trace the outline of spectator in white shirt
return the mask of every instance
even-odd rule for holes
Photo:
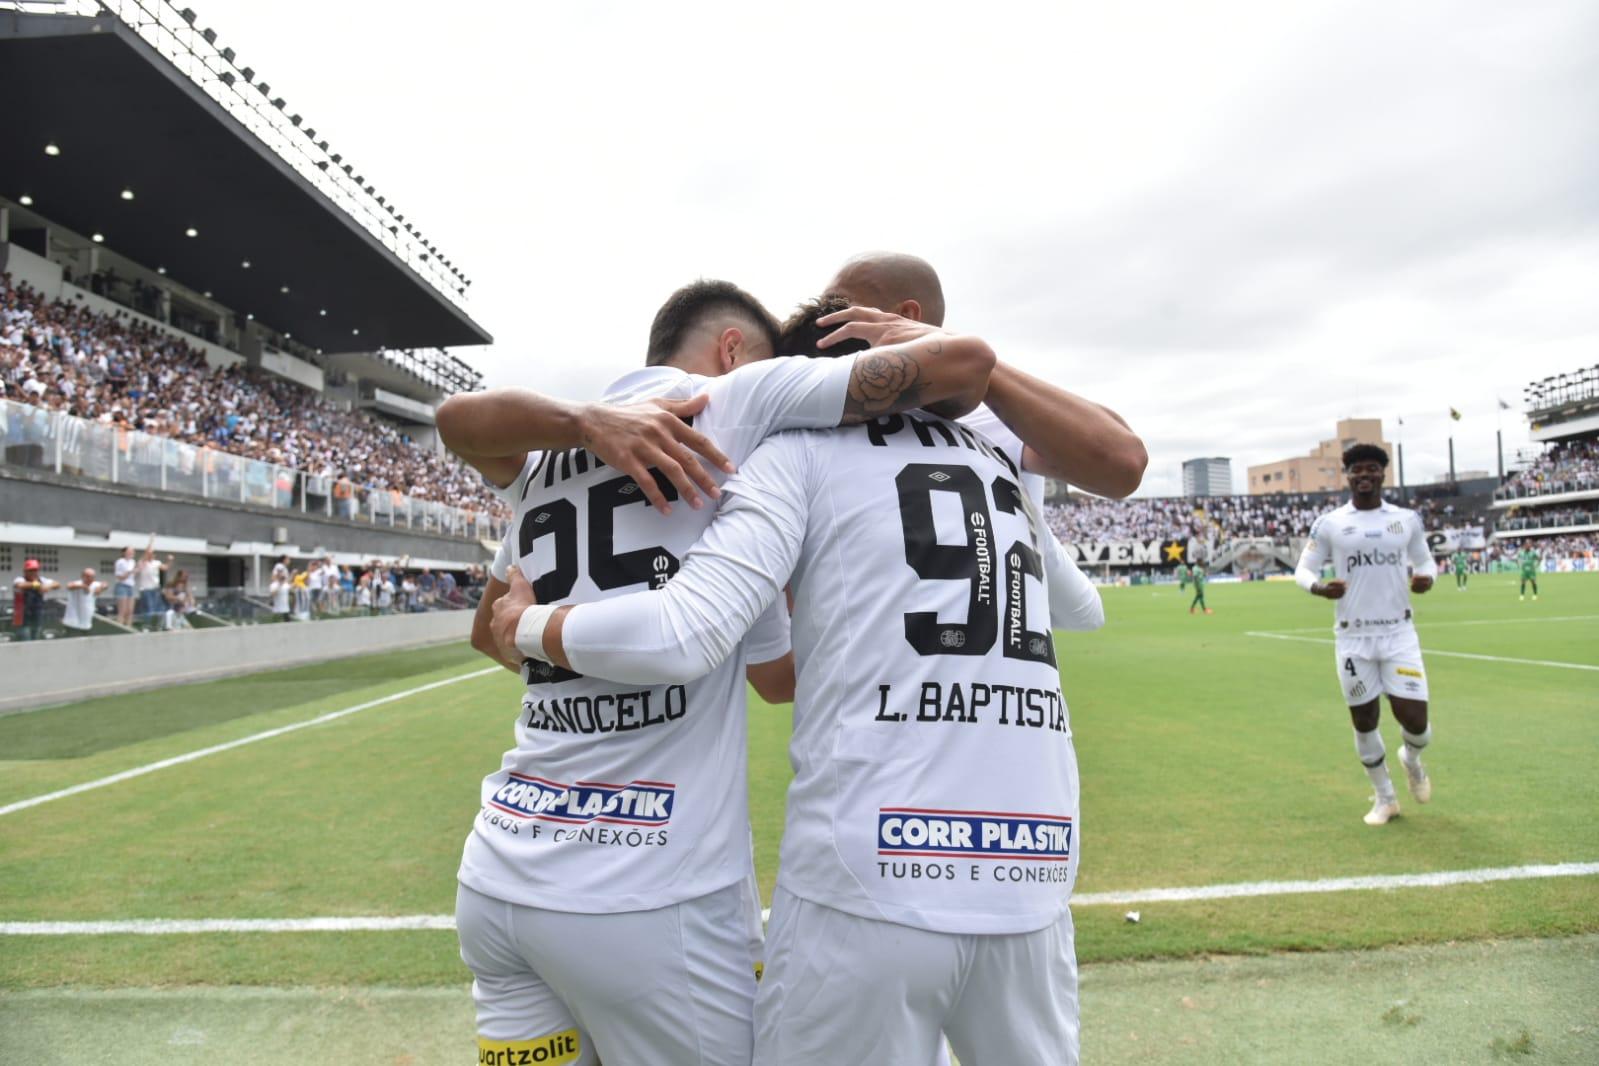
[[[85,635],[92,631],[95,609],[96,597],[108,587],[106,583],[96,580],[96,571],[92,568],[84,568],[80,579],[67,583],[67,604],[63,622],[68,635]]]
[[[132,626],[135,597],[134,575],[136,567],[135,548],[130,545],[125,548],[121,556],[116,561],[114,567],[116,609],[116,621],[125,626]]]
[[[134,574],[134,582],[139,601],[138,614],[156,621],[164,614],[165,606],[160,590],[162,572],[169,568],[174,558],[170,554],[165,561],[157,560],[153,551],[154,535],[152,534],[145,550],[139,561]]]

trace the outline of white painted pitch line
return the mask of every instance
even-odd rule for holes
[[[1491,662],[1526,665],[1534,665],[1577,670],[1599,672],[1599,665],[1495,656],[1489,655],[1424,649],[1423,658],[1448,657]],[[1249,631],[1246,636],[1335,646],[1336,642],[1333,638],[1317,638],[1298,636],[1281,633]]]
[[[1489,868],[1400,875],[1383,875],[1303,881],[1254,882],[1117,892],[1077,894],[1072,903],[1084,906],[1123,905],[1315,893],[1431,887],[1562,877],[1599,875],[1599,861]],[[454,930],[453,915],[413,915],[388,917],[326,917],[291,919],[154,919],[111,921],[0,921],[0,936],[42,935],[53,936],[69,935],[320,932]],[[770,919],[769,909],[762,912],[763,922]]]
[[[1589,615],[1493,619],[1483,619],[1421,622],[1416,625],[1419,630],[1427,630],[1443,627],[1464,626],[1530,624],[1577,621],[1588,621],[1599,620],[1599,615]],[[1284,634],[1313,633],[1328,633],[1328,626],[1319,626],[1281,630],[1272,632]]]
[[[453,915],[411,915],[389,917],[367,916],[284,919],[165,919],[85,921],[0,922],[0,935],[98,935],[131,934],[146,935],[224,933],[267,933],[440,930],[453,931],[455,927]]]
[[[1432,887],[1516,880],[1595,875],[1599,873],[1599,862],[1587,862],[1476,869],[1400,875],[1384,875],[1299,881],[1251,882],[1180,888],[1151,889],[1129,892],[1086,893],[1074,895],[1072,903],[1082,905],[1122,905],[1161,902],[1176,902],[1314,893]]]
[[[349,707],[326,713],[312,719],[279,727],[158,761],[63,789],[0,806],[0,817],[56,800],[101,788],[250,744],[325,723],[369,709],[436,689],[496,672],[501,667],[489,667],[416,687]]]

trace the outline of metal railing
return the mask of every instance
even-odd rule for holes
[[[503,538],[506,520],[488,513],[406,495],[395,490],[357,485],[349,480],[316,476],[288,467],[101,422],[90,421],[38,406],[0,400],[0,465],[50,472],[179,495],[258,506],[373,525],[400,528],[476,540]]]
[[[1599,472],[1575,472],[1567,473],[1552,471],[1533,480],[1518,481],[1497,488],[1493,494],[1495,500],[1506,500],[1599,490]]]
[[[1589,510],[1571,509],[1552,514],[1545,512],[1537,512],[1524,516],[1514,516],[1501,519],[1496,523],[1496,529],[1501,532],[1590,526],[1599,525],[1599,510]]]

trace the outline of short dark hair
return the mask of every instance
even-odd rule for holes
[[[853,338],[822,349],[818,347],[819,340],[832,332],[836,327],[819,327],[816,322],[819,318],[852,306],[849,300],[841,295],[830,294],[802,303],[781,325],[775,350],[778,356],[836,357],[862,351],[871,346],[863,339]]]
[[[1377,445],[1366,443],[1357,443],[1344,451],[1342,457],[1342,465],[1344,470],[1359,462],[1375,461],[1385,469],[1389,466],[1389,455],[1384,449]]]
[[[778,334],[778,321],[755,297],[730,282],[708,279],[700,279],[675,291],[659,309],[651,325],[645,365],[654,366],[669,363],[676,355],[689,334],[717,315],[733,316],[758,330],[762,338],[775,348]]]

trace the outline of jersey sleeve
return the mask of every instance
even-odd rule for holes
[[[845,400],[856,356],[835,358],[777,357],[747,365],[710,382],[705,389],[711,396],[704,415],[712,435],[735,462],[752,453],[763,438],[786,429],[835,428],[843,418]]]
[[[527,481],[538,468],[546,453],[540,451],[528,452],[519,474],[511,483],[503,487],[496,485],[485,476],[482,480],[484,485],[499,498],[514,508],[523,496]]]
[[[807,448],[800,435],[787,435],[765,442],[725,487],[717,516],[685,558],[682,569],[659,591],[644,591],[574,607],[565,618],[561,639],[572,669],[587,675],[631,683],[685,683],[709,672],[730,656],[752,626],[780,597],[797,562],[804,537],[809,496]]]
[[[1098,589],[1077,566],[1056,538],[1046,530],[1044,540],[1044,565],[1049,596],[1051,624],[1054,629],[1073,631],[1096,630],[1104,624],[1104,608]]]
[[[1436,577],[1438,570],[1437,563],[1432,554],[1427,541],[1424,525],[1419,515],[1412,512],[1410,516],[1411,534],[1407,544],[1407,554],[1415,576],[1428,577]]]
[[[747,662],[752,665],[765,663],[780,659],[791,651],[791,621],[785,596],[779,595],[760,617],[747,635],[745,645]]]
[[[1329,556],[1330,546],[1329,540],[1331,524],[1327,515],[1322,515],[1313,525],[1294,575],[1296,583],[1307,592],[1319,581],[1322,568]]]
[[[492,577],[502,583],[509,583],[509,570],[513,556],[512,543],[512,538],[515,534],[514,524],[507,532],[502,540],[489,569]]]

